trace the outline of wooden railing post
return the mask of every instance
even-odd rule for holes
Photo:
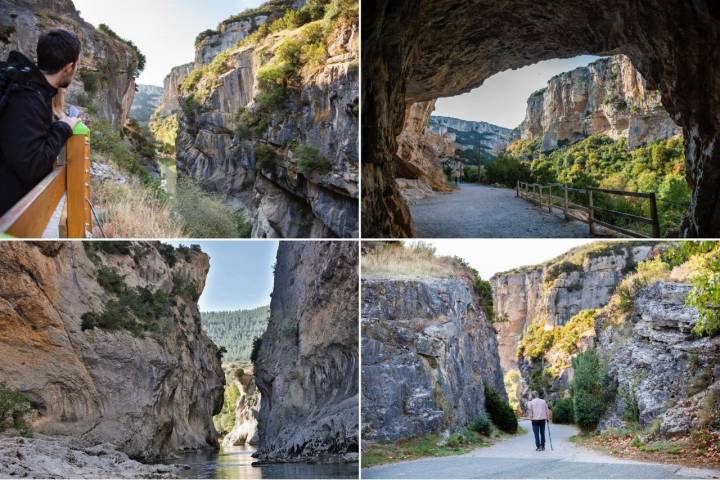
[[[563,206],[564,216],[567,221],[569,219],[568,208],[568,199],[569,201],[568,192],[568,188],[567,184],[563,184],[564,198],[564,208]]]
[[[520,192],[519,194],[520,188],[520,182],[521,181],[517,180],[516,185],[516,197],[519,198],[520,196]]]
[[[588,201],[588,217],[589,231],[590,235],[595,235],[594,219],[594,215],[593,194],[592,189],[586,189]]]
[[[92,225],[89,200],[90,196],[89,173],[90,162],[89,157],[89,138],[85,135],[73,135],[67,142],[67,176],[66,180],[67,190],[67,238],[86,238],[91,232]]]
[[[547,203],[549,213],[552,213],[552,185],[549,185],[548,188],[548,194],[547,198],[548,204]]]
[[[649,197],[650,205],[650,210],[652,225],[653,238],[660,238],[661,234],[657,207],[656,194],[653,192],[651,192]]]

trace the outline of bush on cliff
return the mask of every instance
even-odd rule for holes
[[[313,173],[325,174],[332,170],[332,163],[324,156],[320,155],[318,149],[311,145],[305,144],[299,144],[292,150],[297,159],[297,165],[298,171],[306,175]]]
[[[615,395],[611,380],[607,372],[607,364],[601,361],[594,349],[589,349],[575,356],[572,362],[574,373],[571,389],[574,417],[577,424],[585,431],[590,431],[595,429],[602,415]]]
[[[485,408],[493,422],[499,429],[507,433],[513,434],[517,432],[518,426],[517,418],[514,412],[507,402],[503,399],[495,389],[485,383]]]
[[[32,408],[28,399],[16,389],[7,386],[4,382],[0,382],[0,433],[10,429],[18,430],[21,435],[26,435],[30,433],[29,417],[31,416]]]
[[[560,424],[570,424],[574,423],[574,417],[573,402],[571,398],[561,398],[554,403],[552,407],[552,422]]]

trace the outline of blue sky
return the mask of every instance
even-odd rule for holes
[[[190,62],[194,59],[194,40],[199,33],[209,28],[215,29],[219,22],[232,15],[261,4],[264,0],[124,0],[120,2],[113,0],[74,0],[74,4],[85,20],[96,26],[102,23],[109,25],[119,35],[134,42],[147,58],[147,66],[139,79],[139,83],[162,86],[164,78],[172,67]]]
[[[449,116],[466,120],[483,121],[511,129],[516,127],[524,120],[528,96],[535,91],[545,87],[549,79],[556,75],[591,63],[600,57],[586,55],[567,59],[557,59],[541,62],[515,70],[508,70],[497,74],[487,79],[482,86],[468,93],[454,97],[439,99],[436,103],[435,115]]]
[[[207,311],[249,309],[269,304],[273,286],[273,268],[279,243],[275,241],[174,241],[170,243],[176,246],[180,244],[199,244],[204,252],[210,256],[210,269],[205,288],[199,302],[200,311]]]

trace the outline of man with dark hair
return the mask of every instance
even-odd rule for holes
[[[61,108],[61,102],[56,102],[54,109],[53,100],[63,98],[60,89],[66,89],[72,82],[78,67],[81,45],[77,36],[73,33],[60,29],[47,32],[40,36],[37,46],[37,66],[21,53],[14,51],[10,53],[5,70],[10,66],[15,78],[1,94],[5,97],[0,115],[0,215],[5,213],[52,171],[55,160],[69,138],[78,119],[67,117]]]

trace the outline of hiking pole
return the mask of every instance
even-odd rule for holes
[[[551,437],[550,426],[550,422],[548,419],[547,423],[548,431],[548,435],[551,448],[551,451],[555,451],[553,449],[552,439]]]

